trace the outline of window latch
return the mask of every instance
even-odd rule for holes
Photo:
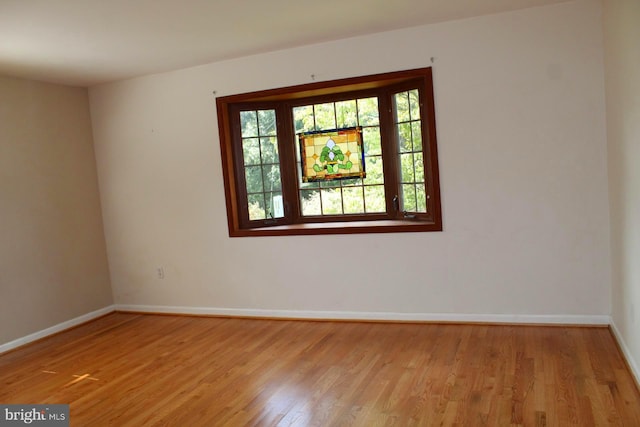
[[[396,212],[400,211],[399,210],[399,200],[398,195],[395,195],[392,200],[393,204],[393,207]]]

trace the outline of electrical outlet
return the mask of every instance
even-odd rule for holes
[[[164,279],[165,275],[164,269],[161,265],[159,268],[158,266],[156,270],[157,274],[157,278],[160,279]]]

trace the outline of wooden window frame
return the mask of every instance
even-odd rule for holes
[[[216,101],[229,234],[231,237],[333,234],[442,231],[442,224],[432,71],[431,67],[425,68],[300,85],[222,97],[218,97]],[[294,150],[293,119],[290,113],[294,106],[377,95],[384,94],[378,106],[379,111],[386,198],[386,213],[357,215],[347,214],[325,217],[304,217],[299,213],[297,169]],[[248,221],[243,168],[242,148],[237,146],[239,139],[239,111],[246,109],[276,109],[282,188],[283,198],[291,202],[285,204],[285,217],[270,220]],[[393,125],[392,93],[417,88],[420,92],[423,153],[425,180],[427,199],[427,214],[404,215],[395,208],[389,195],[398,193],[398,164],[397,143]]]

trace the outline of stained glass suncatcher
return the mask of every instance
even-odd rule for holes
[[[302,165],[302,182],[323,181],[357,177],[366,178],[361,126],[325,131],[306,132],[298,134],[300,145]]]

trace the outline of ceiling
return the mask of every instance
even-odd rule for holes
[[[291,0],[0,0],[0,74],[77,86],[88,86],[148,74],[178,69],[253,54],[401,28],[458,19],[562,2],[566,0]]]

